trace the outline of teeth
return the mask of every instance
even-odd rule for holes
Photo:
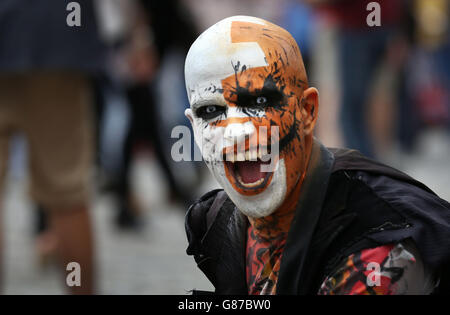
[[[247,151],[245,153],[245,160],[249,161],[250,159],[250,153],[251,152]]]
[[[251,149],[252,150],[247,150],[244,152],[240,152],[236,153],[230,152],[226,154],[225,155],[225,160],[229,162],[244,161],[256,161],[259,159],[265,162],[266,162],[270,159],[270,155],[266,153],[264,154],[262,149],[257,150]]]
[[[270,153],[265,150],[260,149],[259,151],[258,149],[258,157],[261,161],[266,162],[270,161],[271,157]]]
[[[241,185],[248,188],[252,188],[257,186],[263,183],[264,179],[265,178],[262,178],[255,182],[251,183],[244,183],[242,180],[241,176],[238,174],[236,175],[237,179]]]
[[[260,148],[258,151],[258,158],[261,159],[262,159],[262,151]]]
[[[231,162],[235,162],[235,155],[233,154],[227,154],[226,157],[226,161]]]
[[[244,161],[246,160],[246,156],[243,152],[239,152],[235,158],[236,161]]]
[[[258,157],[258,152],[256,150],[252,150],[251,152],[250,150],[250,160],[252,161],[256,161]]]

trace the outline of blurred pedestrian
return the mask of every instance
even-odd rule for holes
[[[191,200],[188,192],[179,182],[170,163],[170,156],[163,133],[165,129],[164,122],[160,117],[165,114],[167,104],[158,104],[156,94],[156,75],[159,70],[164,59],[172,48],[180,49],[184,55],[196,35],[195,27],[186,10],[177,0],[164,1],[142,0],[136,2],[137,7],[130,32],[125,38],[121,49],[125,52],[124,56],[128,66],[128,77],[124,83],[126,97],[129,104],[130,121],[123,150],[123,159],[120,167],[115,191],[119,200],[119,210],[116,222],[122,228],[136,228],[142,225],[141,212],[132,195],[131,174],[131,165],[137,143],[150,144],[157,161],[169,186],[169,200],[188,204]],[[173,85],[171,93],[176,93],[173,89],[177,87]]]
[[[332,17],[337,27],[338,62],[340,66],[340,84],[342,92],[340,106],[340,119],[344,141],[347,147],[359,150],[366,155],[372,157],[376,155],[373,137],[370,130],[369,117],[369,105],[370,90],[373,85],[377,69],[386,56],[387,47],[394,38],[398,26],[402,18],[402,0],[382,1],[376,1],[380,6],[381,26],[368,26],[367,19],[371,12],[368,8],[369,0],[339,0],[335,1],[323,0],[307,0],[312,4]]]
[[[7,165],[8,143],[13,133],[22,132],[28,142],[30,167],[30,191],[33,199],[47,211],[51,231],[56,239],[58,256],[62,271],[66,272],[68,262],[77,262],[81,268],[81,285],[70,287],[70,293],[89,294],[94,292],[94,249],[89,211],[90,171],[92,164],[91,88],[90,77],[102,70],[103,48],[98,36],[95,16],[91,1],[80,0],[75,3],[80,6],[68,6],[70,1],[52,0],[33,2],[22,0],[9,0],[0,2],[0,180],[3,185]]]

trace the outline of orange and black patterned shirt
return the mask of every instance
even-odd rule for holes
[[[351,255],[342,261],[330,276],[326,277],[318,293],[320,295],[388,295],[411,294],[430,294],[436,286],[436,282],[432,274],[423,263],[417,250],[412,242],[407,241],[395,244],[390,244],[363,250]],[[250,225],[248,229],[247,254],[247,277],[248,293],[254,295],[271,295],[276,293],[276,286],[278,278],[281,260],[286,240],[285,234],[281,234],[279,238],[262,239]]]

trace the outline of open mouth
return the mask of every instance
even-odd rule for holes
[[[245,191],[251,190],[253,191],[265,188],[268,184],[273,174],[273,172],[264,171],[264,166],[269,167],[271,160],[267,160],[267,158],[262,159],[262,155],[255,152],[246,151],[245,154],[229,156],[223,159],[227,176],[232,184],[238,188]]]

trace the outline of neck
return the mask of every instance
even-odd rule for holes
[[[285,199],[281,206],[276,209],[271,215],[260,218],[252,218],[248,217],[248,219],[253,228],[255,235],[264,240],[270,241],[285,238],[289,230],[292,221],[294,217],[297,204],[308,166],[309,162],[310,154],[308,154],[305,160],[306,162],[304,169],[305,171],[300,174],[294,188]],[[308,141],[305,146],[307,148],[307,152],[311,152],[312,142]]]

